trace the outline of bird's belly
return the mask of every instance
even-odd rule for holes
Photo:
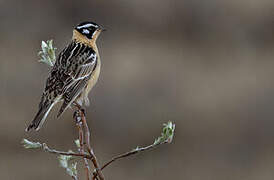
[[[77,102],[81,104],[83,104],[84,101],[85,103],[85,105],[89,105],[89,102],[88,95],[91,90],[95,85],[96,84],[100,74],[100,65],[101,67],[100,61],[99,61],[96,68],[92,74],[91,75],[90,79],[89,79],[87,84],[84,90],[79,96],[77,99]]]
[[[99,77],[100,71],[100,65],[98,64],[99,65],[91,76],[91,77],[88,82],[84,92],[85,92],[85,93],[87,96],[90,91],[94,86],[96,84]]]

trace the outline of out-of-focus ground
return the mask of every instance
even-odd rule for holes
[[[151,142],[160,134],[162,123],[171,120],[176,123],[176,131],[173,143],[154,150],[119,161],[103,171],[107,179],[129,179],[133,180],[150,179],[217,180],[221,179],[246,180],[272,180],[274,176],[274,84],[273,80],[274,72],[274,1],[263,0],[259,1],[237,0],[224,1],[212,0],[149,0],[129,0],[49,1],[15,1],[1,0],[0,5],[0,80],[1,84],[0,93],[0,179],[11,180],[24,179],[28,180],[37,179],[71,179],[58,165],[55,156],[42,152],[23,149],[20,144],[22,138],[46,142],[52,147],[65,150],[73,147],[73,140],[77,138],[77,131],[71,116],[73,111],[69,110],[60,119],[56,119],[56,109],[52,111],[40,132],[25,133],[24,129],[35,115],[49,67],[38,62],[37,53],[40,48],[41,40],[53,39],[59,52],[70,40],[73,27],[82,21],[91,20],[103,25],[108,30],[97,40],[102,60],[102,72],[98,83],[91,94],[91,105],[87,110],[89,123],[92,130],[92,143],[101,164],[114,155]]]

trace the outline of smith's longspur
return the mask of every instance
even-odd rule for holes
[[[58,113],[57,117],[59,117],[71,104],[75,102],[81,105],[89,105],[88,94],[96,83],[98,79],[100,72],[101,63],[96,41],[101,32],[104,30],[100,25],[92,22],[82,22],[74,28],[71,42],[61,51],[46,81],[45,88],[42,95],[38,111],[32,122],[26,129],[27,132],[32,129],[39,130],[44,122],[48,114],[54,105],[58,102],[62,102],[62,105]]]

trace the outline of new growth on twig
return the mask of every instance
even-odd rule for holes
[[[163,125],[164,126],[161,135],[157,138],[156,138],[152,144],[147,146],[141,147],[138,146],[132,150],[122,154],[115,156],[107,162],[100,166],[98,162],[92,147],[90,143],[90,132],[87,123],[84,111],[80,105],[74,102],[74,106],[76,109],[73,115],[79,134],[79,139],[75,140],[74,142],[77,148],[78,153],[71,150],[65,151],[61,151],[50,148],[46,143],[35,142],[25,139],[21,142],[24,148],[29,149],[39,149],[44,151],[50,153],[58,155],[57,158],[61,167],[65,169],[67,174],[73,178],[74,180],[78,180],[77,163],[78,158],[82,158],[85,166],[87,180],[96,179],[103,180],[104,178],[102,171],[105,168],[115,161],[119,159],[133,155],[159,146],[160,145],[172,142],[174,135],[175,128],[175,124],[169,121],[169,122]],[[53,66],[55,62],[56,58],[55,53],[56,48],[53,47],[53,43],[52,39],[47,41],[42,41],[41,48],[43,49],[37,54],[42,58],[38,61],[48,64],[49,66]],[[92,172],[89,164],[89,160],[93,165],[94,167]]]
[[[53,45],[53,40],[48,40],[45,42],[46,41],[42,41],[41,45],[41,49],[38,53],[38,55],[40,58],[39,62],[41,62],[45,63],[50,66],[53,66],[56,60],[56,57],[55,52],[57,48],[54,48]]]

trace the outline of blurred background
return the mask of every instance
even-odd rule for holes
[[[148,145],[161,133],[162,123],[170,120],[176,123],[176,130],[173,143],[147,152],[118,161],[104,170],[106,179],[156,179],[213,180],[217,179],[250,180],[272,180],[274,176],[274,111],[273,57],[274,53],[274,1],[234,0],[226,1],[206,0],[116,0],[44,1],[34,0],[24,1],[0,0],[0,7],[0,58],[0,108],[1,119],[0,124],[0,179],[12,180],[19,179],[71,179],[59,165],[55,156],[36,150],[27,150],[21,147],[20,141],[25,138],[35,141],[45,142],[51,147],[62,150],[74,149],[73,140],[77,138],[77,130],[72,118],[72,110],[68,110],[60,119],[56,119],[57,107],[52,111],[42,129],[38,132],[27,133],[23,131],[35,115],[49,69],[47,65],[39,63],[37,55],[42,40],[53,39],[58,52],[70,41],[73,27],[83,21],[90,20],[102,25],[108,30],[98,38],[98,45],[102,60],[102,69],[99,81],[90,95],[91,103],[87,110],[88,122],[92,131],[92,143],[101,164],[115,155],[142,145]],[[82,180],[84,173],[80,169]]]

